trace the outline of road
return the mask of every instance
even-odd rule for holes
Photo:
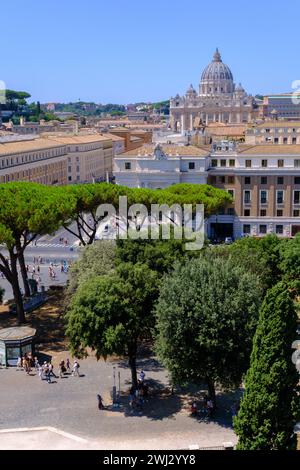
[[[29,267],[29,278],[40,279],[39,284],[39,290],[43,285],[46,289],[51,285],[65,285],[67,281],[68,275],[61,271],[61,266],[64,261],[69,265],[78,258],[80,249],[78,245],[78,239],[74,236],[69,234],[65,229],[61,229],[54,234],[44,236],[39,238],[36,243],[30,245],[26,248],[25,255],[25,260]],[[0,286],[5,289],[4,300],[8,300],[13,298],[11,286],[5,278],[0,278]],[[49,267],[53,262],[53,267],[55,274],[55,280],[49,276]],[[19,279],[21,288],[24,288],[20,274]],[[42,257],[42,263],[38,263],[38,258]],[[60,241],[61,237],[69,243],[67,243]],[[38,264],[40,267],[40,273],[37,272]],[[1,252],[6,255],[4,248]],[[35,266],[35,273],[33,273],[33,266]]]

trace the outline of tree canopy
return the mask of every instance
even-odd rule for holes
[[[80,357],[87,355],[86,348],[90,347],[95,351],[97,358],[104,357],[114,354],[121,354],[128,357],[131,370],[133,386],[137,386],[136,365],[137,341],[148,333],[153,326],[154,318],[151,312],[153,300],[157,294],[156,282],[157,278],[156,273],[141,263],[136,264],[124,263],[119,265],[115,272],[102,276],[95,276],[80,285],[76,293],[72,299],[66,316],[68,324],[66,333],[69,338],[72,353]]]
[[[182,265],[178,263],[172,273],[163,279],[156,308],[156,347],[159,357],[170,372],[175,383],[193,382],[197,383],[206,382],[212,399],[215,400],[215,384],[218,383],[226,387],[239,385],[243,374],[247,370],[261,299],[261,290],[257,276],[232,263],[228,260],[212,255],[203,255]]]
[[[291,297],[285,284],[280,283],[270,289],[267,293],[260,311],[259,320],[253,343],[250,367],[247,373],[245,383],[245,392],[238,416],[234,421],[235,430],[239,437],[238,449],[245,450],[284,450],[296,448],[296,437],[294,433],[294,426],[300,418],[299,374],[292,360],[292,344],[296,337],[297,318]]]

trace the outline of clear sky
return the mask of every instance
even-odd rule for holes
[[[2,0],[0,8],[0,78],[8,88],[31,92],[33,100],[63,102],[81,100],[100,102],[126,103],[167,99],[177,93],[183,94],[191,82],[197,88],[202,70],[210,61],[216,46],[220,49],[223,61],[230,66],[236,83],[241,82],[248,93],[274,93],[291,91],[292,80],[300,80],[299,0],[238,0],[118,0],[15,0],[10,2]]]

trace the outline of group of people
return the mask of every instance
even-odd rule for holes
[[[137,408],[141,409],[145,402],[145,398],[149,397],[148,396],[148,390],[149,392],[148,386],[145,382],[145,375],[144,371],[141,371],[139,375],[137,386],[137,387],[132,386],[130,390],[129,397],[129,403],[131,408]]]
[[[196,402],[193,402],[191,406],[191,415],[194,416],[198,416],[199,414],[204,415],[204,416],[209,418],[213,418],[215,410],[215,405],[212,399],[205,395],[204,398],[204,403],[203,407],[199,409]]]
[[[35,367],[35,363],[37,362],[37,357],[35,357],[33,358],[31,353],[25,353],[23,357],[19,357],[17,361],[17,370],[23,370],[29,375],[31,371],[32,368]]]
[[[23,355],[23,357],[19,357],[17,361],[17,370],[23,370],[29,375],[33,368],[41,380],[47,380],[48,383],[51,383],[51,377],[58,378],[58,377],[54,372],[54,368],[51,361],[46,361],[42,364],[40,364],[37,357],[33,358],[31,353]],[[64,374],[69,373],[73,376],[77,376],[80,377],[79,370],[79,364],[77,360],[75,360],[71,372],[71,366],[70,361],[68,358],[66,361],[62,360],[59,364],[59,377],[63,378]]]

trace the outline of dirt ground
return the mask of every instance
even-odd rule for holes
[[[54,290],[47,291],[48,301],[43,305],[32,312],[26,314],[27,325],[36,329],[37,331],[36,345],[38,350],[42,350],[47,353],[64,351],[68,349],[68,344],[64,333],[65,329],[64,324],[64,311],[63,306],[65,299],[65,295],[64,290],[60,289]],[[9,307],[6,305],[0,305],[0,328],[5,328],[15,326],[17,325],[17,320],[15,315],[9,313]]]

